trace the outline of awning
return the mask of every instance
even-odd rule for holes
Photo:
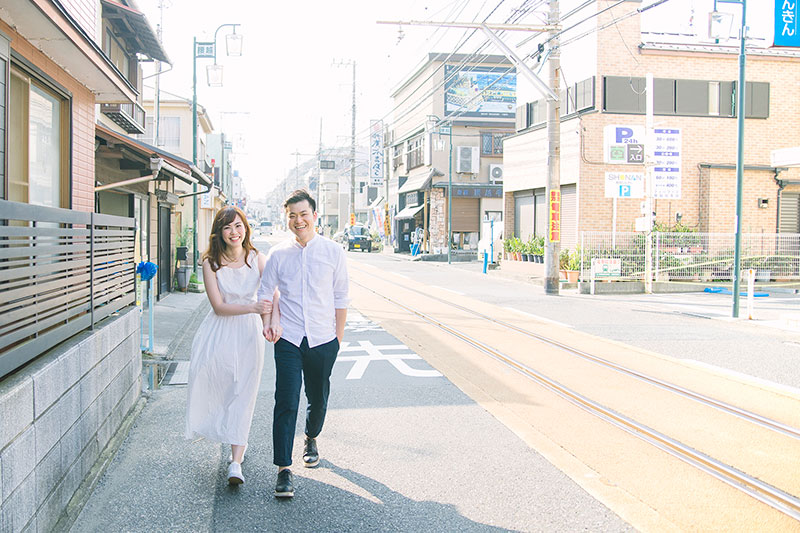
[[[171,63],[156,35],[143,13],[122,4],[113,0],[101,0],[103,6],[105,18],[109,19],[125,40],[132,44],[134,51],[141,53],[155,60]]]
[[[111,130],[99,124],[95,124],[95,137],[106,142],[106,147],[98,147],[97,154],[105,153],[107,157],[117,159],[132,157],[146,166],[140,166],[140,170],[153,170],[155,174],[149,179],[155,179],[159,170],[164,170],[187,183],[210,187],[213,182],[211,177],[202,172],[192,163],[175,155]],[[146,181],[147,177],[143,177],[142,181]],[[108,148],[110,144],[113,148]]]
[[[444,175],[435,168],[431,168],[429,173],[409,178],[398,191],[399,194],[417,191],[426,188],[430,181],[435,176],[442,176]]]
[[[420,205],[414,206],[407,207],[402,210],[395,215],[394,216],[395,219],[409,219],[413,218],[419,211],[423,209],[424,205]]]

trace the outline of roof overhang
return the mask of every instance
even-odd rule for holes
[[[109,144],[120,145],[142,158],[149,159],[151,167],[155,170],[162,170],[189,184],[198,184],[209,188],[213,183],[212,178],[204,173],[192,163],[175,155],[116,132],[98,124],[95,127],[95,136]]]
[[[97,103],[133,102],[137,99],[137,91],[122,75],[105,55],[97,44],[78,24],[61,5],[57,0],[0,0],[0,17],[19,34],[50,58],[75,79],[94,93]]]
[[[440,172],[435,168],[431,168],[429,173],[409,178],[398,191],[398,194],[412,192],[425,189],[428,185],[434,176],[443,176],[444,174]]]
[[[132,43],[134,50],[155,60],[171,63],[156,34],[153,30],[144,14],[137,10],[113,0],[101,0],[104,18],[109,19],[114,26],[126,40]]]
[[[418,212],[424,208],[424,203],[423,205],[411,206],[405,208],[394,215],[394,219],[409,219],[413,218]]]

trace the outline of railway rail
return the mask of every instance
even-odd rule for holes
[[[423,301],[418,299],[416,305],[409,305],[356,281],[351,282],[454,337],[516,371],[573,404],[679,459],[800,522],[800,498],[694,448],[655,429],[602,404],[546,375],[514,357],[420,309]],[[392,281],[362,269],[357,271],[452,308],[489,322],[584,360],[706,406],[794,440],[800,440],[800,429],[784,423],[638,371],[524,328],[396,281]]]

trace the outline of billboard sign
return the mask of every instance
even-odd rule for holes
[[[773,44],[777,47],[800,47],[800,32],[798,32],[798,10],[799,12],[798,0],[774,0],[774,33]]]
[[[604,127],[604,162],[612,164],[644,164],[644,147],[646,131],[643,126],[631,126],[609,125]]]
[[[465,117],[493,117],[514,119],[516,111],[516,93],[517,81],[515,68],[509,71],[508,67],[489,67],[445,65],[445,116],[456,114]]]
[[[627,173],[605,172],[605,198],[644,198],[644,173]]]
[[[370,187],[381,187],[384,183],[384,155],[383,120],[372,120],[370,123],[370,153],[369,176]]]

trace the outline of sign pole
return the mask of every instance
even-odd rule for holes
[[[653,163],[655,143],[654,122],[653,73],[646,73],[646,148],[645,152],[646,166],[646,175],[645,198],[646,212],[645,216],[647,221],[646,232],[645,283],[645,292],[651,295],[653,286],[652,255],[653,202],[654,184]]]
[[[617,199],[616,195],[613,199],[612,231],[612,249],[616,249],[616,237],[617,215]]]

